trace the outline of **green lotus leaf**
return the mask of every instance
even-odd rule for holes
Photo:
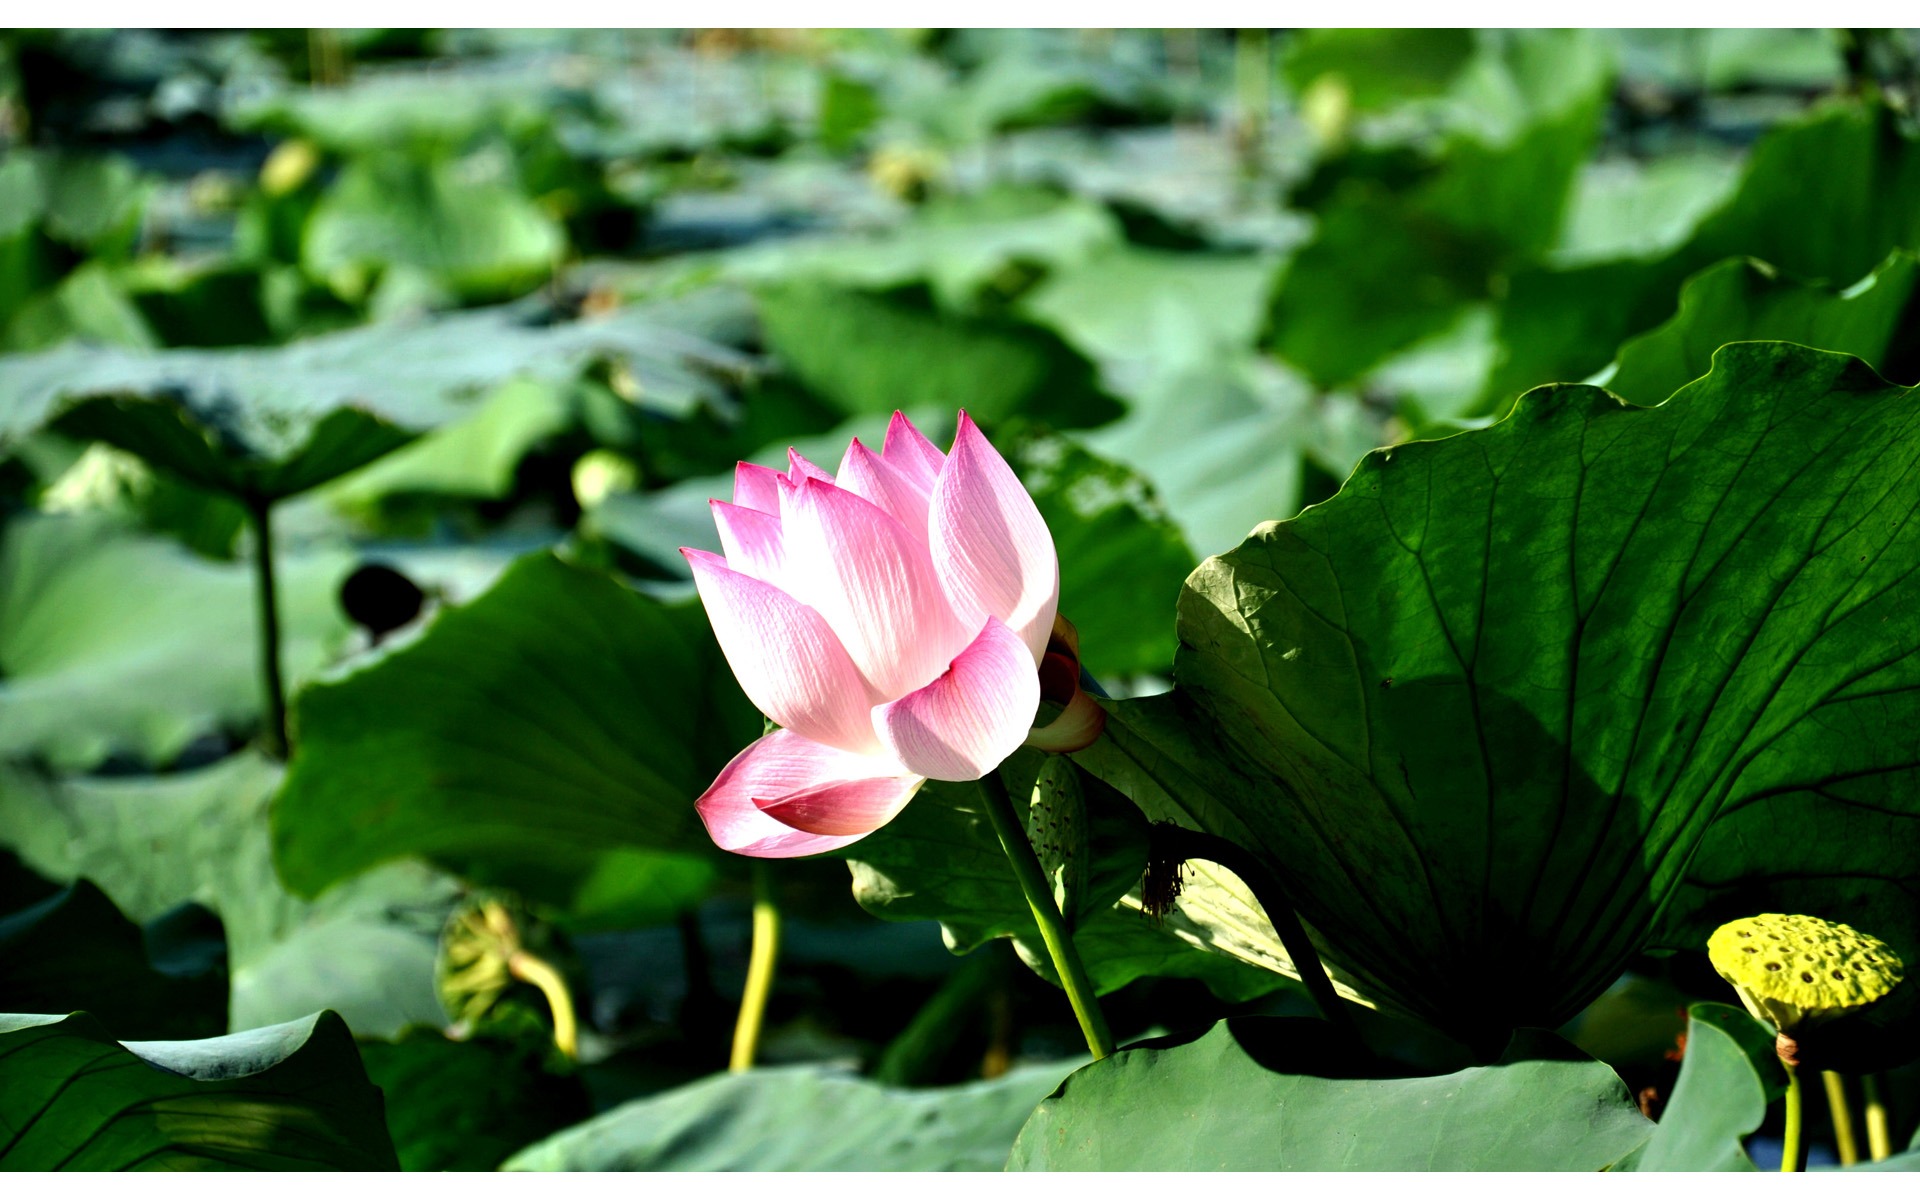
[[[1175,695],[1115,706],[1115,742],[1193,824],[1240,841],[1283,873],[1303,915],[1368,995],[1414,1012],[1490,1055],[1516,1026],[1556,1027],[1601,992],[1650,942],[1723,813],[1751,815],[1740,845],[1715,851],[1723,888],[1762,878],[1788,893],[1831,872],[1823,827],[1858,807],[1903,835],[1848,848],[1852,871],[1891,894],[1920,880],[1913,727],[1920,714],[1920,582],[1916,572],[1920,407],[1854,359],[1782,344],[1743,343],[1720,350],[1711,373],[1657,408],[1634,408],[1591,386],[1536,389],[1508,419],[1485,430],[1370,454],[1336,497],[1200,566],[1181,597]],[[1846,905],[1817,909],[1780,904],[1884,930]]]
[[[1211,1170],[1314,1171],[1352,1170],[1600,1170],[1643,1145],[1652,1129],[1613,1070],[1543,1030],[1523,1031],[1498,1063],[1427,1078],[1376,1078],[1328,1045],[1323,1023],[1301,1019],[1246,1018],[1218,1023],[1197,1039],[1178,1045],[1170,1038],[1131,1047],[1074,1073],[1036,1109],[1021,1132],[1008,1165],[1011,1170]]]
[[[381,1092],[369,1082],[346,1024],[329,1011],[292,1022],[201,1041],[116,1043],[93,1016],[0,1016],[0,1128],[9,1134],[0,1153],[0,1169],[23,1171],[74,1170],[399,1170],[385,1124]]]
[[[741,1074],[720,1075],[622,1106],[525,1149],[504,1164],[506,1170],[986,1171],[998,1169],[1032,1105],[1070,1068],[1067,1063],[1025,1066],[995,1080],[943,1088],[904,1089],[885,1086],[820,1065],[764,1068]]]
[[[0,425],[0,450],[50,421],[70,436],[108,441],[197,486],[241,497],[277,500],[313,488],[402,446],[421,433],[472,413],[494,387],[517,378],[567,383],[594,362],[615,362],[631,373],[634,395],[650,408],[680,416],[721,396],[712,372],[745,370],[749,360],[637,307],[600,319],[558,321],[542,302],[524,303],[410,321],[396,321],[268,348],[150,350],[74,345],[0,359],[0,392],[11,399]]]

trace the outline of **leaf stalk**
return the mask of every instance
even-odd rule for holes
[[[1859,1162],[1858,1146],[1843,1078],[1837,1071],[1825,1070],[1821,1074],[1830,1112],[1838,1159],[1844,1167]]]
[[[747,977],[736,1022],[730,1054],[729,1070],[736,1073],[750,1070],[755,1062],[778,959],[781,933],[781,917],[772,888],[771,873],[765,862],[755,861],[753,865],[754,904],[752,911],[752,932]]]
[[[281,662],[281,639],[271,518],[272,500],[256,496],[247,498],[245,504],[254,535],[258,654],[265,713],[262,741],[262,749],[272,760],[285,761],[289,748],[286,695]]]

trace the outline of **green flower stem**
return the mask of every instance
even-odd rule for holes
[[[771,872],[763,861],[755,861],[753,865],[755,900],[752,912],[752,936],[748,971],[732,1042],[729,1071],[746,1072],[754,1066],[766,1009],[771,992],[779,950],[780,932],[780,914],[772,891]]]
[[[284,760],[288,753],[286,697],[281,664],[279,619],[271,521],[271,501],[260,497],[249,497],[246,506],[254,533],[258,648],[258,654],[265,705],[265,721],[262,736],[263,750],[273,759]]]
[[[1836,1071],[1822,1071],[1822,1080],[1829,1106],[1837,1153],[1841,1166],[1852,1165],[1859,1161],[1858,1148],[1850,1109],[1843,1078]]]
[[[1324,965],[1300,921],[1278,876],[1262,861],[1243,848],[1221,837],[1167,823],[1155,824],[1151,835],[1163,852],[1176,861],[1204,858],[1225,868],[1244,881],[1267,916],[1291,962],[1325,1018],[1356,1048],[1364,1044],[1350,1009],[1339,996]]]
[[[1802,1126],[1802,1087],[1798,1070],[1783,1060],[1782,1065],[1788,1075],[1789,1083],[1785,1098],[1785,1125],[1780,1172],[1796,1172],[1804,1170],[1805,1149]]]
[[[1892,1154],[1892,1143],[1888,1114],[1881,1094],[1879,1074],[1865,1075],[1862,1080],[1865,1105],[1865,1123],[1870,1156],[1873,1161],[1883,1161]]]
[[[1053,896],[1053,892],[1004,784],[994,771],[979,780],[988,816],[1027,901],[1094,1059],[1110,1056],[1116,1047],[1094,990]]]

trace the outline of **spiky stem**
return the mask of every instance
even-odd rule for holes
[[[994,771],[980,779],[987,815],[1025,897],[1093,1057],[1098,1060],[1114,1053],[1115,1045],[1095,992],[1053,895],[1053,891],[1004,784]]]

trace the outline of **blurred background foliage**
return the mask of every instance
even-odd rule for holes
[[[402,1166],[842,1166],[885,1144],[894,1166],[997,1166],[1029,1109],[1073,1066],[1077,1040],[1055,989],[1029,971],[1032,924],[965,789],[943,789],[845,858],[781,865],[772,877],[788,927],[762,1055],[779,1079],[745,1101],[720,1070],[747,963],[748,873],[707,844],[690,802],[759,727],[719,660],[676,548],[718,548],[706,501],[729,494],[735,460],[783,464],[790,444],[830,468],[850,435],[876,439],[896,407],[941,439],[965,406],[1019,469],[1054,533],[1087,666],[1117,696],[1166,689],[1179,584],[1198,561],[1332,493],[1366,449],[1485,425],[1533,385],[1594,378],[1642,405],[1662,401],[1727,341],[1775,337],[1858,353],[1894,382],[1920,382],[1912,252],[1920,251],[1919,43],[1887,31],[7,31],[0,42],[0,911],[0,1012],[91,1012],[115,1040],[200,1037],[337,1011],[360,1044]],[[1275,965],[1278,944],[1221,889],[1207,937],[1139,917],[1127,822],[1110,813],[1094,831],[1106,866],[1078,936],[1122,1039],[1240,1014],[1312,1011]],[[1568,1030],[1637,1088],[1670,1089],[1686,1000],[1729,997],[1699,956],[1647,959]],[[262,753],[256,516],[269,510],[293,756]],[[449,985],[441,933],[480,896],[510,897],[514,938]],[[555,1001],[513,964],[526,952],[558,971],[581,1025],[577,1059],[551,1046]],[[1379,1016],[1379,1040],[1438,1070],[1459,1065],[1457,1049]],[[1920,1118],[1913,1079],[1894,1077],[1896,1125]],[[103,1038],[70,1023],[34,1031],[49,1047]],[[922,1115],[901,1087],[955,1087]]]

